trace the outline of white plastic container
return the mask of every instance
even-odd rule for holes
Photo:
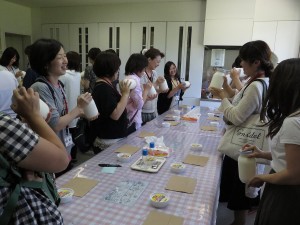
[[[182,173],[185,169],[186,166],[184,166],[186,165],[180,162],[174,162],[176,163],[172,163],[171,166],[171,171],[175,173]]]
[[[202,151],[203,148],[202,144],[194,143],[192,143],[190,147],[191,150],[198,151]]]
[[[260,188],[254,187],[248,187],[247,183],[245,186],[245,196],[249,198],[256,198],[258,196]]]
[[[69,188],[61,188],[57,190],[61,200],[61,203],[68,203],[72,201],[72,198],[74,194],[74,190]]]
[[[233,68],[236,69],[239,73],[239,75],[241,78],[246,76],[244,73],[244,72],[243,68]]]
[[[157,93],[154,86],[152,84],[152,86],[148,93],[148,96],[151,96],[157,94]]]
[[[248,158],[247,156],[253,153],[251,152],[253,151],[244,151],[240,150],[240,155],[238,158],[238,167],[239,177],[242,183],[248,183],[256,174],[256,159],[254,158]]]
[[[118,153],[117,156],[117,160],[121,162],[126,162],[130,161],[131,157],[131,154],[127,153]]]
[[[93,99],[83,110],[84,110],[84,113],[87,118],[87,119],[92,120],[92,119],[96,119],[99,114],[97,107]]]
[[[133,79],[129,78],[125,78],[122,82],[126,82],[130,83],[130,89],[134,89],[137,85],[136,81]]]
[[[189,81],[183,81],[182,84],[185,85],[183,86],[187,88],[191,86],[189,85],[191,85]]]
[[[215,72],[213,76],[210,84],[208,88],[209,90],[212,86],[213,87],[220,89],[222,88],[224,82],[224,78],[225,74],[219,71]]]
[[[50,109],[49,108],[49,107],[44,101],[40,99],[39,101],[40,107],[40,113],[43,118],[44,119],[46,120],[49,114]]]
[[[165,194],[167,193],[159,192],[161,193],[152,193],[150,196],[150,201],[152,206],[156,208],[162,208],[166,207],[169,203],[170,199],[169,195]]]
[[[160,91],[164,91],[163,92],[168,90],[169,89],[168,86],[166,79],[164,79],[164,82],[160,83],[159,86]]]

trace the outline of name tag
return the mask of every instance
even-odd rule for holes
[[[71,146],[72,144],[73,146],[73,142],[71,134],[67,134],[64,139],[65,145],[67,147]]]
[[[175,101],[179,101],[179,96],[177,94],[175,97]]]

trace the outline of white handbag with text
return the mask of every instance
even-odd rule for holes
[[[218,151],[230,157],[235,160],[237,160],[239,155],[239,150],[246,144],[250,144],[255,145],[259,148],[264,151],[270,151],[270,146],[271,142],[270,138],[266,136],[268,132],[268,126],[264,126],[264,122],[260,118],[260,114],[252,114],[245,122],[238,126],[230,125],[227,128],[225,133],[220,142],[218,146]],[[258,163],[269,164],[268,160],[262,159],[256,159]]]

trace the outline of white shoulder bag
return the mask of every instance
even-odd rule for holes
[[[230,157],[235,160],[237,160],[239,155],[239,149],[246,144],[250,144],[255,145],[259,148],[264,151],[270,151],[270,146],[271,142],[270,138],[266,136],[268,132],[268,126],[264,126],[265,122],[265,118],[260,118],[260,114],[253,114],[243,123],[238,126],[233,125],[229,125],[227,129],[218,146],[218,151]],[[267,86],[264,80],[258,79],[254,81],[258,81],[261,82],[263,86],[263,97],[264,99],[266,94]],[[269,164],[269,161],[264,159],[257,159],[257,163]]]

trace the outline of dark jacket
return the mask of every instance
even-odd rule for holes
[[[169,91],[166,93],[161,93],[158,95],[157,110],[159,115],[164,113],[164,112],[168,111],[172,102],[172,100],[174,96],[170,98],[168,98],[168,94],[170,93],[172,89],[172,85],[171,78],[167,78],[165,77],[166,80],[168,85]],[[181,101],[183,100],[182,97],[184,94],[185,93],[181,90],[180,92],[179,99]],[[181,83],[180,79],[179,82]]]

